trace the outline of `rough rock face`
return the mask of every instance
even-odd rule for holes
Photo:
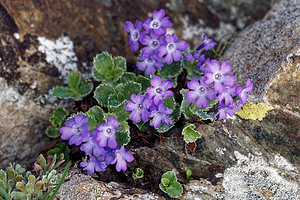
[[[50,109],[48,108],[37,105],[34,101],[29,99],[26,97],[21,95],[6,83],[5,79],[0,78],[0,103],[1,107],[0,112],[0,161],[1,159],[0,168],[6,168],[11,161],[16,161],[23,164],[30,164],[44,148],[50,143],[49,139],[45,138],[45,128],[48,124],[48,120],[50,116]]]
[[[267,116],[261,121],[245,120],[238,116],[222,121],[217,121],[211,124],[196,124],[198,130],[203,136],[198,142],[194,154],[186,155],[183,153],[184,145],[180,137],[180,130],[173,130],[172,137],[167,137],[164,140],[164,145],[157,145],[153,149],[147,148],[142,148],[136,149],[136,154],[142,163],[146,163],[154,167],[161,168],[167,167],[169,169],[175,168],[179,173],[184,174],[185,170],[189,168],[192,169],[194,175],[198,177],[211,177],[215,174],[224,171],[225,167],[233,166],[237,161],[235,152],[245,155],[249,153],[262,156],[269,159],[278,154],[282,156],[290,162],[298,167],[300,166],[300,132],[299,103],[299,81],[300,17],[300,0],[293,1],[282,1],[269,12],[264,19],[245,29],[230,47],[226,51],[222,59],[228,61],[232,66],[233,72],[236,76],[239,84],[244,85],[245,80],[250,77],[254,84],[254,92],[249,99],[253,102],[266,102],[274,106],[274,110],[268,112]],[[147,159],[152,155],[156,155],[155,159]]]
[[[6,86],[1,89],[1,101],[13,98],[8,91],[16,91],[21,95],[17,98],[23,99],[22,104],[11,101],[6,102],[0,112],[1,116],[5,116],[9,113],[10,118],[2,117],[4,124],[0,126],[1,139],[0,146],[2,153],[0,157],[0,167],[6,167],[9,161],[19,161],[23,164],[29,164],[45,145],[37,146],[36,139],[43,144],[48,142],[47,136],[42,137],[48,124],[48,118],[54,106],[55,99],[51,99],[48,93],[52,86],[65,82],[68,73],[72,70],[90,71],[93,56],[106,49],[115,55],[125,56],[131,62],[135,61],[134,54],[129,50],[127,33],[123,29],[125,19],[133,21],[137,19],[144,20],[154,9],[164,8],[174,25],[174,30],[180,38],[187,39],[192,45],[197,46],[203,33],[207,33],[218,37],[230,32],[234,32],[236,28],[228,23],[211,8],[207,2],[195,0],[189,1],[164,0],[160,1],[98,0],[86,1],[82,0],[73,2],[67,1],[61,1],[29,0],[22,4],[18,1],[0,0],[0,70],[1,84]],[[21,108],[16,111],[12,108]],[[17,123],[13,121],[19,119]],[[34,113],[35,109],[39,112]],[[34,148],[30,149],[27,145]],[[267,10],[268,5],[264,8]]]
[[[57,199],[72,200],[86,199],[95,200],[101,199],[104,200],[118,199],[125,200],[129,199],[134,200],[141,200],[139,199],[148,200],[164,200],[165,198],[156,194],[147,192],[143,190],[135,188],[131,188],[129,189],[124,185],[120,183],[112,182],[108,183],[97,181],[90,176],[85,175],[81,174],[71,173],[70,176],[67,180],[61,187],[56,197]]]
[[[236,22],[228,19],[228,15],[233,11],[223,10],[224,3],[211,2],[194,0],[187,1],[175,0],[135,1],[124,0],[120,1],[114,0],[96,0],[88,1],[80,0],[75,2],[61,1],[30,0],[23,4],[15,1],[5,0],[1,0],[0,2],[14,20],[17,26],[21,38],[28,33],[39,36],[43,36],[52,39],[56,39],[65,33],[75,42],[75,50],[80,62],[90,63],[94,55],[100,51],[107,50],[115,55],[122,55],[134,62],[135,60],[127,45],[128,40],[123,28],[125,20],[135,21],[136,19],[145,20],[153,10],[161,8],[165,9],[167,14],[170,18],[174,25],[173,28],[180,38],[186,39],[195,45],[199,45],[199,39],[205,32],[219,37],[228,33],[234,33],[236,29]],[[243,20],[247,22],[254,22],[248,19],[253,15],[250,10],[254,10],[256,19],[260,18],[269,9],[271,2],[267,1],[259,3],[245,3],[239,0],[234,3],[226,2],[225,6],[237,5],[238,8],[245,7],[249,9],[237,9],[239,14],[243,16]],[[224,11],[221,14],[220,10]]]

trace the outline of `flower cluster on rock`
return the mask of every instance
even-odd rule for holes
[[[111,164],[116,164],[116,169],[119,173],[120,169],[124,171],[128,168],[126,162],[131,162],[135,159],[130,152],[126,152],[124,146],[118,148],[118,144],[116,140],[116,133],[120,131],[118,128],[120,124],[114,116],[107,117],[107,123],[104,122],[90,133],[90,127],[87,123],[89,118],[79,114],[65,122],[65,126],[60,128],[61,138],[65,140],[69,140],[69,144],[81,145],[79,150],[84,151],[87,156],[90,156],[89,161],[85,161],[80,163],[80,165],[88,174],[92,174],[96,171],[97,172],[105,171],[106,167]]]

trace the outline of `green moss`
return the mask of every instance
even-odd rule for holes
[[[243,105],[242,109],[236,112],[236,114],[245,119],[257,120],[261,121],[266,115],[267,112],[274,109],[274,107],[267,105],[263,103],[253,104],[255,103],[248,103],[244,105]]]

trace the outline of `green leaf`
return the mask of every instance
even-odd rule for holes
[[[171,171],[169,171],[165,173],[162,175],[162,178],[168,179],[170,183],[171,185],[172,183],[177,181],[177,176],[176,178],[175,172]]]
[[[46,161],[45,157],[41,154],[40,154],[37,160],[40,165],[41,166],[44,171],[46,167]]]
[[[69,156],[70,150],[67,144],[63,142],[56,144],[56,146],[47,152],[47,155],[50,156],[54,156],[56,154],[58,156],[63,153],[64,155],[65,160],[67,161],[69,160]]]
[[[77,88],[77,93],[80,95],[76,95],[76,99],[75,97],[74,100],[78,100],[77,101],[82,99],[84,97],[91,93],[93,89],[93,83],[85,81],[82,81],[78,89]]]
[[[130,139],[130,131],[129,127],[130,128],[127,122],[126,121],[122,121],[119,127],[117,128],[121,131],[116,133],[116,140],[118,144],[118,146],[119,148],[124,145],[127,145],[129,143]]]
[[[136,74],[135,74],[131,72],[125,72],[120,79],[121,84],[122,83],[125,83],[131,81],[135,81],[137,77]]]
[[[127,101],[123,101],[119,106],[115,107],[110,107],[109,110],[110,113],[114,113],[114,114],[116,117],[118,121],[125,121],[129,118],[130,112],[125,110],[125,106]]]
[[[95,56],[93,61],[94,69],[98,72],[105,75],[108,74],[109,74],[109,69],[110,71],[113,67],[113,60],[112,55],[105,51],[104,53],[98,54]]]
[[[28,193],[24,192],[13,191],[11,194],[11,196],[15,199],[27,199],[27,194]]]
[[[4,170],[0,169],[0,180],[3,180],[1,181],[6,182],[7,180],[7,176]]]
[[[60,135],[59,128],[52,126],[51,126],[47,128],[46,131],[46,135],[50,138],[56,138],[60,137],[61,133]]]
[[[68,81],[70,88],[58,86],[54,87],[51,91],[51,94],[54,96],[64,99],[70,99],[70,98],[76,101],[78,101],[82,99],[82,98],[86,96],[91,92],[93,88],[93,84],[89,82],[82,80],[81,79],[81,74],[77,71],[78,72],[74,72],[69,76]]]
[[[68,84],[70,88],[78,89],[79,86],[81,82],[81,77],[79,71],[75,71],[71,73],[68,77]]]
[[[186,126],[185,124],[184,130],[183,128],[182,134],[184,137],[184,141],[187,143],[192,143],[194,142],[202,136],[198,131],[194,130],[197,127],[193,124],[187,124]]]
[[[14,178],[16,174],[12,166],[11,166],[7,168],[7,171],[8,179],[13,179]]]
[[[47,200],[53,200],[55,197],[62,184],[64,181],[68,171],[69,171],[69,169],[71,165],[71,160],[67,165],[60,179],[58,184],[50,197],[48,199],[48,195],[46,195],[46,196],[43,200],[49,199]]]
[[[181,113],[179,105],[176,102],[175,106],[175,109],[172,111],[174,112],[169,115],[169,116],[172,120],[172,124],[168,125],[162,122],[161,121],[161,125],[157,128],[155,129],[160,133],[164,133],[171,129],[173,127],[180,117]]]
[[[150,79],[143,76],[139,76],[141,75],[137,76],[136,80],[134,81],[140,83],[142,87],[142,92],[146,92],[146,89],[151,86],[150,81]]]
[[[10,200],[11,199],[3,187],[0,187],[0,198],[1,196],[6,200]],[[0,183],[1,185],[1,180]]]
[[[209,106],[204,108],[205,107],[199,108],[194,104],[196,103],[190,104],[189,108],[192,113],[197,116],[198,119],[204,120],[208,120],[208,119],[213,121],[213,120],[217,119],[216,118],[212,112],[209,112],[207,111],[219,102],[215,100],[210,101],[209,99]]]
[[[104,120],[104,113],[105,113],[102,109],[102,108],[98,106],[94,106],[88,110],[87,115],[89,118],[89,119],[91,118],[95,120],[98,124],[102,123]],[[93,129],[92,127],[91,129]]]
[[[69,114],[68,111],[61,106],[58,106],[53,112],[51,117],[50,120],[51,125],[58,127],[60,127],[61,126],[63,121],[67,116]]]
[[[187,73],[187,79],[190,80],[193,78],[195,78],[199,80],[204,74],[201,70],[198,69],[197,63],[193,62],[183,61],[182,64],[183,64],[183,68],[186,69]]]
[[[187,179],[189,179],[190,178],[192,174],[192,170],[190,169],[189,168],[186,172]]]
[[[173,96],[169,97],[168,98],[164,100],[164,106],[165,106],[173,110],[175,109],[176,103],[176,102]]]
[[[126,71],[126,60],[125,58],[121,56],[118,56],[113,58],[114,66],[116,68],[123,69],[121,70]]]
[[[135,180],[143,177],[144,175],[144,171],[140,168],[135,168],[134,173],[132,175],[133,179]]]
[[[33,184],[30,182],[28,182],[25,187],[26,187],[26,189],[27,193],[32,194],[34,193],[35,184]]]
[[[167,187],[166,186],[166,191],[169,196],[173,198],[179,198],[182,194],[183,192],[183,188],[179,182],[175,182],[171,184]]]
[[[125,97],[125,99],[130,100],[132,94],[138,94],[140,93],[142,88],[141,85],[141,84],[135,82],[129,81],[125,83],[120,83],[120,84],[116,86],[116,92],[119,93],[123,94]]]
[[[160,72],[160,77],[163,79],[167,79],[171,78],[178,77],[178,76],[182,71],[182,66],[181,62],[173,62],[172,64],[168,65],[169,64],[164,64],[164,65],[161,71]]]
[[[28,178],[28,182],[34,184],[35,182],[35,176],[34,175],[30,175]]]
[[[203,120],[209,120],[207,119],[213,120],[215,119],[214,114],[215,113],[212,113],[208,112],[209,109],[213,107],[216,103],[219,103],[215,100],[209,101],[209,106],[205,108],[204,107],[200,109],[196,107],[195,103],[189,103],[187,98],[185,95],[186,92],[190,90],[186,89],[183,89],[179,92],[182,94],[183,100],[181,104],[181,111],[184,115],[186,119],[197,118]]]
[[[125,99],[125,96],[121,93],[117,93],[119,94],[114,94],[110,96],[109,95],[108,102],[109,108],[112,107],[118,107],[122,104]]]
[[[94,97],[98,102],[101,105],[105,107],[108,107],[108,101],[110,96],[116,94],[114,87],[113,87],[109,84],[100,84],[96,89],[94,93]]]
[[[165,178],[162,178],[161,181],[164,186],[167,187],[170,183],[169,179]]]
[[[186,99],[185,93],[189,90],[187,89],[183,89],[179,92],[182,94],[183,101],[182,101],[180,109],[181,111],[184,115],[186,119],[197,118],[197,116],[191,112],[190,108],[191,104],[190,102],[189,104],[187,97]]]
[[[75,96],[72,91],[68,88],[60,86],[55,86],[51,91],[51,95],[59,98],[66,99],[70,99],[75,97]]]
[[[177,183],[177,178],[174,172],[172,171],[168,171],[162,175],[161,182],[159,185],[160,189],[166,193],[171,197],[173,198],[177,198],[181,196],[183,192],[183,189],[180,183],[178,181]]]
[[[138,123],[133,122],[138,128],[140,131],[145,132],[150,126],[150,122],[149,121],[145,122],[142,121]]]
[[[112,83],[116,82],[123,74],[126,70],[126,60],[122,57],[118,57],[112,58],[111,54],[107,52],[102,52],[104,53],[99,54],[94,57],[94,67],[92,73],[95,80],[100,81]]]

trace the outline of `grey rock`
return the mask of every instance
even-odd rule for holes
[[[59,191],[56,196],[57,199],[71,200],[78,200],[85,199],[96,200],[100,199],[104,200],[117,199],[125,200],[129,199],[134,200],[141,200],[139,199],[148,200],[164,200],[165,198],[159,195],[136,188],[127,188],[124,184],[112,182],[110,183],[106,183],[101,181],[97,181],[90,176],[82,174],[79,174],[77,170],[72,171],[67,177],[66,181],[62,185]]]
[[[299,144],[300,140],[299,95],[299,85],[300,25],[300,0],[294,0],[292,1],[282,1],[272,8],[265,18],[246,28],[230,47],[226,50],[225,54],[221,59],[229,62],[232,66],[233,73],[237,76],[237,82],[243,86],[246,79],[250,77],[254,84],[254,90],[253,95],[250,95],[249,101],[254,102],[265,102],[273,105],[275,109],[268,112],[267,116],[261,121],[246,120],[241,118],[237,115],[231,119],[216,122],[209,124],[197,124],[197,130],[202,134],[202,138],[198,140],[195,152],[186,154],[184,152],[185,146],[180,138],[181,130],[173,130],[171,137],[167,137],[164,141],[164,145],[156,145],[152,150],[148,149],[141,151],[137,149],[136,154],[141,160],[141,162],[146,163],[154,167],[161,168],[175,169],[184,176],[185,171],[189,168],[193,170],[195,177],[210,177],[217,173],[222,172],[223,168],[233,166],[237,161],[235,154],[236,151],[244,155],[250,153],[254,155],[261,155],[266,158],[270,158],[274,155],[279,154],[296,166],[300,167],[300,148]],[[157,155],[158,162],[154,159],[149,159],[153,155]]]
[[[300,0],[293,0],[289,1],[281,1],[267,13],[265,17],[261,20],[243,30],[240,35],[230,47],[226,51],[222,59],[224,61],[228,61],[232,67],[232,71],[237,77],[238,83],[242,86],[249,76],[254,83],[254,95],[257,100],[261,100],[266,93],[269,86],[270,81],[277,76],[282,64],[286,61],[289,54],[296,54],[300,47],[300,16]],[[296,68],[297,62],[295,62],[294,72],[298,73],[294,78],[294,82],[299,76],[299,65]],[[296,89],[300,85],[295,82],[295,83]],[[283,70],[287,73],[291,70]],[[285,91],[287,92],[294,93],[287,90]],[[287,69],[290,66],[286,66]]]
[[[15,161],[21,164],[27,165],[32,163],[41,151],[50,144],[50,140],[45,136],[45,132],[51,112],[50,108],[43,107],[38,105],[28,97],[20,95],[13,87],[7,85],[6,80],[0,77],[0,102],[1,106],[0,113],[0,168],[4,168],[8,167],[9,162]]]
[[[235,152],[238,162],[236,166],[226,169],[224,175],[223,186],[225,191],[224,198],[226,200],[241,200],[245,199],[252,200],[261,199],[265,200],[268,199],[272,200],[281,199],[296,200],[300,198],[299,170],[282,157],[277,155],[275,155],[273,159],[267,161],[261,156],[254,156],[250,154],[247,156],[242,155],[237,152]]]

